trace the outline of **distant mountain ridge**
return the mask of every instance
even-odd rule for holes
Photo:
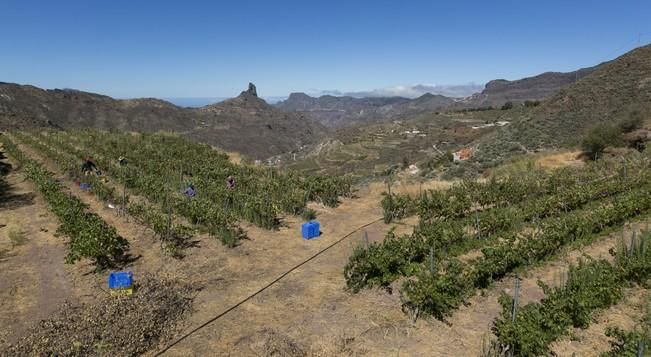
[[[534,76],[511,81],[500,79],[489,81],[482,92],[473,95],[461,101],[458,105],[462,107],[469,107],[478,108],[491,106],[496,107],[500,106],[507,102],[512,102],[517,103],[527,101],[542,100],[552,96],[557,93],[560,89],[568,86],[595,71],[601,64],[596,66],[585,68],[570,72],[547,72]]]
[[[312,97],[304,93],[293,93],[285,100],[277,103],[276,107],[286,111],[302,113],[327,127],[336,128],[405,119],[409,117],[420,113],[475,108],[498,107],[507,102],[521,103],[528,100],[533,101],[542,100],[556,94],[559,90],[592,73],[600,65],[571,72],[548,72],[535,76],[512,81],[501,79],[491,81],[487,83],[482,91],[465,98],[454,98],[427,93],[417,98],[411,99],[400,97],[371,97],[361,98],[346,96],[338,96],[326,95],[318,97]]]
[[[420,97],[413,99],[401,97],[375,97],[357,98],[348,96],[338,97],[330,95],[326,95],[316,98],[303,93],[291,93],[287,100],[277,103],[276,107],[286,111],[303,113],[309,117],[328,127],[334,128],[396,120],[402,117],[425,111],[434,111],[441,110],[455,103],[455,99],[439,95],[425,94]]]
[[[304,145],[316,143],[329,132],[326,128],[298,113],[285,113],[271,106],[258,97],[253,84],[238,97],[216,104],[200,108],[181,108],[161,99],[147,98],[119,100],[103,95],[74,90],[45,90],[32,86],[7,83],[0,83],[0,130],[11,128],[44,127],[77,128],[87,127],[130,131],[151,132],[160,130],[173,131],[229,151],[237,151],[253,158],[264,158],[297,149]]]

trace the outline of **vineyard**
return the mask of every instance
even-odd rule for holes
[[[629,245],[622,240],[614,254],[615,260],[613,264],[605,260],[596,260],[580,261],[576,266],[570,266],[564,279],[564,283],[556,287],[551,287],[540,283],[546,296],[542,301],[528,304],[514,310],[513,298],[503,293],[500,299],[503,311],[500,317],[495,321],[494,332],[498,339],[493,343],[494,352],[511,351],[514,355],[531,356],[546,355],[550,353],[549,346],[553,341],[566,334],[570,328],[586,328],[591,322],[596,311],[605,309],[622,300],[624,296],[624,288],[634,284],[647,287],[651,273],[651,233],[646,233],[638,240],[633,237]],[[613,355],[623,355],[627,350],[631,356],[637,352],[639,342],[648,343],[649,331],[633,336],[617,329],[608,329],[606,333],[619,339],[614,344],[620,351]]]
[[[58,223],[57,235],[66,237],[66,264],[88,259],[99,272],[124,266],[131,254],[141,254],[147,247],[135,231],[120,224],[131,219],[136,227],[145,227],[164,260],[151,253],[136,266],[145,271],[158,271],[163,266],[181,276],[201,275],[201,308],[216,316],[263,283],[281,287],[267,293],[276,299],[257,301],[274,323],[283,324],[281,303],[303,311],[287,319],[287,330],[310,313],[317,316],[313,328],[321,328],[324,319],[340,330],[345,323],[366,332],[377,327],[365,326],[365,316],[381,316],[391,322],[393,309],[412,326],[423,321],[428,340],[454,329],[455,315],[470,310],[478,296],[489,296],[496,308],[475,328],[488,337],[481,346],[481,356],[534,356],[555,354],[555,343],[572,338],[576,330],[588,329],[599,315],[625,302],[632,289],[647,291],[651,282],[651,233],[632,233],[611,248],[609,257],[581,257],[567,264],[558,283],[540,280],[541,296],[519,305],[518,290],[494,292],[495,286],[512,279],[517,282],[531,270],[558,259],[563,253],[600,243],[608,234],[621,230],[626,224],[651,213],[651,163],[644,154],[634,159],[588,163],[579,167],[550,170],[535,168],[519,175],[460,181],[443,190],[421,190],[418,195],[397,194],[390,185],[383,194],[379,188],[371,198],[353,199],[338,207],[342,198],[352,197],[352,182],[346,177],[303,176],[294,172],[232,163],[226,154],[168,133],[142,134],[89,130],[63,131],[45,130],[0,134],[3,151],[41,194]],[[649,343],[648,317],[633,327],[609,326],[602,332],[610,344],[604,356],[635,355]],[[322,246],[300,245],[299,224],[316,216],[325,223],[325,235],[314,242]],[[12,348],[27,351],[53,348],[40,335],[59,335],[52,329],[35,329],[33,335]],[[383,238],[357,245],[336,244],[369,225]],[[215,323],[220,333],[258,322],[259,315],[239,316],[234,320]],[[344,305],[340,311],[303,306],[303,294],[333,306]],[[103,175],[83,175],[80,164],[90,156]],[[378,352],[387,348],[369,334],[361,351]],[[80,348],[90,354],[102,354],[89,333]],[[187,314],[186,298],[171,299],[179,314]],[[331,248],[337,251],[336,259],[311,259]],[[219,338],[213,343],[195,336],[192,345],[223,345]],[[135,343],[129,349],[148,352],[157,347]],[[304,272],[291,270],[304,264],[317,266]],[[110,334],[126,339],[121,329],[113,326]],[[376,306],[377,300],[396,292],[396,297]],[[72,321],[76,318],[71,308],[60,315]],[[196,194],[190,197],[183,192],[192,183]],[[171,338],[152,325],[145,330]],[[213,316],[204,316],[192,321],[198,326]],[[240,241],[252,233],[256,245]],[[88,321],[103,320],[87,310]],[[215,246],[192,245],[216,239]],[[333,274],[317,281],[314,274]],[[90,322],[97,331],[106,329],[95,322]],[[64,335],[61,341],[74,341],[75,337]],[[288,220],[294,232],[285,234]],[[127,157],[128,164],[120,164],[118,157]],[[471,340],[474,348],[479,349],[481,341]],[[235,187],[229,186],[228,177],[235,178]],[[367,304],[356,311],[360,300]],[[445,324],[433,328],[434,321]],[[81,190],[82,182],[91,189]],[[413,227],[403,222],[417,222]]]
[[[315,201],[327,206],[336,207],[340,197],[351,194],[350,179],[313,176],[301,176],[292,172],[281,172],[277,170],[236,165],[229,162],[228,157],[206,145],[196,144],[170,134],[121,134],[116,132],[82,131],[62,132],[56,130],[28,133],[12,133],[12,135],[44,157],[54,161],[71,179],[88,183],[99,200],[120,206],[158,234],[168,250],[178,254],[196,230],[205,231],[232,248],[246,235],[238,222],[245,221],[266,229],[276,229],[281,225],[283,215],[297,215],[304,212],[308,202]],[[82,174],[79,166],[85,157],[92,157],[105,176],[119,184],[110,186],[99,177]],[[197,194],[190,198],[183,194],[183,190],[189,183],[195,187]],[[230,189],[224,184],[230,175],[238,182],[236,189]],[[122,166],[116,161],[119,156],[128,156],[128,165]],[[129,193],[144,198],[133,202],[129,201]]]
[[[391,232],[382,243],[355,249],[344,270],[347,286],[354,292],[373,286],[387,287],[396,280],[402,280],[401,291],[403,309],[417,316],[430,314],[442,320],[460,306],[479,289],[484,289],[502,277],[551,258],[568,245],[586,245],[611,230],[622,226],[626,221],[651,210],[651,175],[647,160],[607,167],[594,166],[580,171],[563,170],[543,175],[539,174],[500,181],[493,180],[486,183],[466,182],[457,185],[446,191],[429,191],[416,198],[386,193],[382,203],[386,221],[416,213],[419,217],[419,222],[412,235],[398,237]],[[465,253],[480,252],[478,257],[464,258]]]
[[[10,141],[4,136],[0,136],[4,148],[23,168],[26,175],[36,186],[40,192],[44,196],[52,211],[56,215],[60,222],[59,232],[70,238],[68,255],[66,257],[66,263],[73,263],[83,258],[88,258],[94,261],[98,269],[113,267],[122,260],[129,246],[128,241],[118,235],[113,227],[109,225],[96,214],[88,210],[86,206],[77,198],[66,193],[52,175],[39,164],[26,156]]]

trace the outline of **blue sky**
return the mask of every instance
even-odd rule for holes
[[[566,71],[595,64],[619,55],[636,46],[639,33],[643,44],[651,42],[651,1],[401,1],[209,1],[57,1],[1,0],[0,12],[0,81],[32,84],[47,88],[73,88],[102,93],[117,97],[227,97],[237,95],[252,80],[262,96],[283,96],[294,91],[316,92],[326,90],[349,92],[416,84],[440,85],[482,83],[495,78],[515,79],[551,70]]]

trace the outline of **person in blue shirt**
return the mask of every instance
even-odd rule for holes
[[[194,186],[190,183],[184,192],[188,197],[194,197],[196,193]]]

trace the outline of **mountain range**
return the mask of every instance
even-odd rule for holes
[[[483,91],[465,98],[452,98],[428,93],[413,99],[398,97],[374,97],[362,98],[329,96],[311,97],[303,93],[293,93],[284,101],[272,106],[259,97],[253,83],[237,97],[198,108],[183,108],[166,101],[152,98],[116,99],[103,95],[68,89],[45,90],[32,86],[0,82],[0,130],[33,127],[82,128],[87,127],[148,132],[164,130],[174,132],[228,151],[236,151],[255,159],[263,159],[313,146],[334,135],[336,129],[423,118],[444,119],[448,113],[488,107],[499,107],[507,102],[541,101],[540,105],[521,112],[518,118],[509,118],[512,124],[494,131],[478,140],[480,154],[500,159],[507,152],[527,151],[572,144],[596,123],[625,117],[632,111],[651,113],[651,46],[647,45],[636,49],[612,61],[567,73],[550,72],[514,81],[496,80],[487,83]]]
[[[38,127],[79,128],[88,127],[129,131],[151,132],[162,130],[175,132],[229,151],[236,151],[252,158],[264,158],[299,148],[304,145],[313,144],[329,134],[329,130],[299,113],[284,112],[268,104],[257,96],[256,88],[252,84],[236,98],[199,108],[182,108],[162,100],[150,98],[118,100],[103,95],[74,90],[45,90],[32,86],[7,83],[0,83],[0,130],[15,128]]]
[[[548,72],[535,76],[512,81],[501,79],[488,82],[482,91],[465,98],[455,98],[427,93],[415,99],[409,99],[401,97],[377,97],[359,98],[348,96],[338,96],[326,95],[318,97],[312,97],[304,93],[293,93],[285,100],[277,103],[276,107],[286,111],[302,113],[327,127],[336,128],[373,123],[378,123],[404,119],[419,113],[474,108],[499,107],[508,102],[519,103],[527,101],[538,101],[553,95],[561,89],[590,74],[600,66],[596,66],[571,72]]]

